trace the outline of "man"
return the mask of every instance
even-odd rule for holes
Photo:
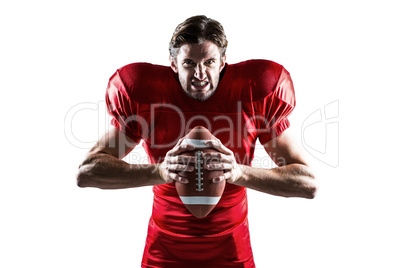
[[[250,243],[247,216],[246,187],[278,196],[313,198],[316,192],[316,182],[299,146],[288,130],[289,124],[287,117],[295,106],[294,89],[289,73],[279,64],[264,60],[253,60],[231,65],[226,63],[227,40],[221,23],[204,16],[194,16],[177,26],[170,43],[170,67],[141,63],[130,64],[119,69],[110,79],[106,95],[108,110],[112,117],[113,129],[97,142],[80,167],[77,180],[80,187],[96,187],[104,189],[117,189],[153,185],[154,201],[142,263],[142,267],[255,267]],[[175,183],[188,183],[187,179],[179,176],[180,172],[193,171],[192,158],[179,156],[182,152],[195,149],[193,145],[181,144],[182,138],[189,130],[199,125],[207,128],[220,140],[207,144],[220,152],[205,154],[205,158],[221,159],[206,167],[211,170],[224,170],[223,175],[213,179],[214,183],[226,180],[225,190],[219,203],[207,217],[199,219],[191,215],[181,202],[175,189]],[[262,169],[250,167],[257,139],[263,144],[266,151],[277,164],[278,168]],[[121,160],[142,140],[150,161],[147,165],[129,164]]]

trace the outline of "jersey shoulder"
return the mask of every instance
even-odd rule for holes
[[[176,83],[174,76],[170,67],[166,66],[152,64],[150,63],[141,62],[139,63],[132,63],[124,66],[118,69],[117,72],[125,88],[127,95],[133,100],[139,103],[152,103],[160,100],[168,95],[169,91],[169,85]]]
[[[249,60],[232,65],[233,74],[234,80],[234,84],[241,85],[243,98],[250,98],[255,101],[264,98],[273,93],[282,75],[285,70],[283,66],[275,62],[268,60]]]

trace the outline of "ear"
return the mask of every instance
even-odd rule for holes
[[[226,54],[225,56],[221,58],[221,63],[219,72],[221,72],[223,69],[226,63]]]
[[[178,69],[176,64],[176,60],[170,55],[169,54],[170,66],[175,73],[178,73]]]

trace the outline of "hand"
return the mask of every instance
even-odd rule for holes
[[[204,153],[202,158],[212,160],[212,162],[206,165],[208,170],[223,170],[224,174],[218,177],[213,179],[213,183],[218,183],[226,179],[228,183],[234,183],[241,176],[242,172],[240,165],[237,164],[235,157],[232,151],[222,144],[221,140],[212,140],[210,141],[206,141],[205,144],[219,151],[215,153]]]
[[[174,181],[178,181],[182,183],[188,183],[188,179],[187,179],[178,175],[179,172],[191,172],[194,170],[194,166],[189,164],[195,162],[195,157],[187,156],[181,156],[180,153],[187,151],[191,151],[195,149],[195,146],[190,144],[181,144],[184,138],[181,138],[175,146],[175,147],[168,151],[165,157],[163,162],[159,166],[159,173],[161,178],[167,183],[173,182]]]

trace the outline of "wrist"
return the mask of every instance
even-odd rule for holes
[[[245,181],[247,176],[246,177],[247,171],[248,166],[239,164],[237,164],[235,168],[235,172],[233,172],[232,177],[227,181],[230,183],[239,185],[243,181]]]
[[[167,178],[169,177],[168,175],[168,171],[167,167],[164,163],[156,164],[155,165],[155,172],[157,177],[160,182],[159,184],[169,183],[167,182],[169,182]]]

